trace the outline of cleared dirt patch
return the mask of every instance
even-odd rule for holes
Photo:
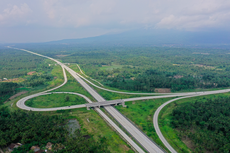
[[[24,91],[20,92],[14,95],[9,98],[11,100],[19,96],[28,92],[29,91]],[[3,102],[6,103],[8,101]]]
[[[58,57],[64,57],[69,55],[55,55]]]
[[[171,93],[171,89],[169,88],[155,88],[155,90],[154,91],[158,93]]]
[[[192,140],[188,138],[183,138],[181,139],[185,145],[189,148],[194,151],[195,147],[193,144]]]
[[[194,64],[194,66],[207,68],[208,69],[214,69],[216,68],[212,66],[208,66],[200,64]]]
[[[28,72],[27,75],[32,75],[37,72],[35,71],[30,71],[32,72]]]
[[[22,78],[13,78],[15,79],[9,79],[1,82],[23,82],[25,80]]]

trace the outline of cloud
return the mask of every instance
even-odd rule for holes
[[[124,31],[128,29],[179,29],[185,31],[201,31],[213,29],[230,30],[230,0],[163,0],[165,1],[157,0],[89,0],[12,0],[9,1],[0,1],[0,21],[0,28],[14,27],[23,26],[34,27],[34,29],[42,28],[67,29],[86,30],[98,29],[98,31],[108,32],[120,31]]]
[[[181,29],[188,30],[192,30],[201,29],[205,27],[225,27],[229,26],[230,20],[229,16],[230,12],[230,0],[195,0],[191,1],[177,0],[166,0],[162,1],[156,0],[147,0],[143,1],[139,0],[128,0],[124,1],[120,0],[86,0],[82,1],[70,0],[36,0],[32,2],[25,0],[28,3],[19,4],[14,4],[4,9],[3,13],[0,14],[0,23],[4,22],[11,23],[15,25],[20,24],[23,22],[27,24],[34,24],[43,26],[58,27],[73,27],[77,28],[82,27],[88,27],[90,26],[95,27],[102,26],[100,27],[115,28],[119,27],[128,28],[146,28],[144,27],[153,28]],[[22,18],[25,20],[19,22]],[[30,7],[26,4],[30,4]],[[16,0],[13,1],[16,3]]]
[[[162,19],[154,26],[157,28],[177,29],[194,30],[208,28],[223,28],[221,27],[229,28],[230,18],[229,19],[230,11],[230,1],[222,0],[216,1],[218,0],[204,0],[200,1],[195,1],[185,4],[180,9],[176,10],[171,10],[170,13],[172,14],[167,14],[163,15]]]
[[[11,21],[19,20],[25,17],[31,12],[32,12],[32,11],[26,3],[21,4],[20,6],[16,5],[11,6],[4,9],[2,13],[0,15],[0,24],[9,24],[13,23]]]

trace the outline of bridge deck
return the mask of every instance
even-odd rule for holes
[[[88,107],[93,107],[102,106],[106,106],[114,104],[124,104],[125,103],[124,100],[113,100],[109,101],[104,101],[92,103],[84,104]]]

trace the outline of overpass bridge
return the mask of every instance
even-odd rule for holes
[[[106,106],[115,105],[122,104],[123,107],[126,107],[125,102],[124,100],[120,99],[121,100],[116,100],[104,101],[92,103],[85,104],[87,108],[87,110],[90,110],[90,108],[96,108],[94,107],[100,108],[102,106]]]

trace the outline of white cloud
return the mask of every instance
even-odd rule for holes
[[[230,19],[228,15],[230,14],[230,1],[224,0],[203,0],[201,1],[195,1],[182,5],[184,6],[177,10],[173,9],[169,11],[172,14],[167,14],[163,15],[162,19],[156,24],[156,28],[181,29],[190,30],[197,30],[205,28],[218,28],[225,27],[225,28],[229,27],[229,25]]]
[[[77,0],[34,0],[33,3],[28,0],[24,0],[28,2],[23,4],[14,4],[5,8],[3,12],[0,15],[0,23],[8,22],[15,25],[20,24],[23,22],[27,24],[33,24],[52,27],[90,27],[88,26],[96,27],[100,26],[109,28],[134,27],[148,27],[163,28],[176,29],[195,30],[206,26],[211,27],[221,27],[229,25],[230,20],[229,16],[230,10],[230,0],[186,0],[188,1],[180,0],[166,0],[162,1],[156,0],[128,0],[124,1],[120,0],[83,0],[85,1]],[[30,8],[31,6],[33,14]]]
[[[153,28],[170,29],[180,29],[188,31],[195,30],[202,30],[210,28],[230,30],[230,0],[162,0],[164,1],[158,0],[31,0],[15,0],[5,1],[1,0],[0,5],[0,27],[10,27],[26,26],[38,28],[76,29],[76,30],[83,29],[101,29],[97,31],[107,32],[122,31],[129,29]]]
[[[16,5],[10,6],[4,9],[2,13],[0,15],[0,24],[10,24],[16,20],[20,20],[22,18],[26,17],[26,15],[27,15],[32,12],[32,11],[26,3],[21,4],[20,6]]]

